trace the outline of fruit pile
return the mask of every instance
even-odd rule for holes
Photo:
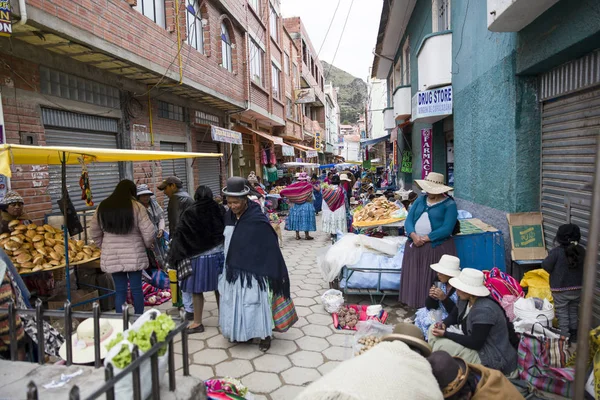
[[[0,244],[15,266],[21,274],[53,269],[65,265],[65,256],[64,237],[62,232],[49,225],[38,226],[34,224],[25,225],[16,220],[8,224],[11,232],[0,235]],[[68,239],[68,254],[71,262],[91,260],[100,257],[100,249],[94,245],[85,245],[83,240]]]

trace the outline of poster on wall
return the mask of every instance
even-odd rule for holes
[[[302,89],[298,89],[294,91],[295,103],[298,104],[305,104],[312,103],[316,101],[316,97],[314,88],[306,88]]]
[[[293,157],[295,156],[294,152],[294,148],[291,146],[283,145],[282,148],[282,155],[285,156],[289,157]]]
[[[311,158],[318,157],[318,152],[315,150],[308,150],[310,151],[306,151],[307,158]]]
[[[412,151],[406,150],[405,149],[402,153],[401,170],[402,173],[412,173],[413,169],[412,160],[413,154],[412,156]]]
[[[453,187],[454,187],[454,163],[447,163],[447,170],[446,174],[447,178],[447,185]]]
[[[432,154],[432,128],[428,129],[421,129],[421,145],[422,153],[421,151],[422,161],[422,170],[421,179],[425,179],[432,170],[432,165],[433,161]]]

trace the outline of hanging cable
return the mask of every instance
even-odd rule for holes
[[[340,37],[340,38],[336,47],[336,51],[335,52],[326,76],[324,81],[327,81],[330,72],[338,52],[343,36],[349,17],[353,6],[354,0],[352,0],[346,17]]]
[[[333,23],[339,7],[341,2],[341,0],[338,0],[338,2],[334,12],[328,28],[324,37],[321,45],[317,54],[317,58],[318,58],[325,43]]]

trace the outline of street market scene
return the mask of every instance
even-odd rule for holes
[[[491,399],[600,400],[600,2],[585,0],[177,0],[3,0],[0,11],[0,399],[196,399],[299,400]]]

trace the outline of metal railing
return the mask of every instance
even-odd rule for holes
[[[152,387],[152,399],[160,400],[160,380],[158,362],[158,351],[166,344],[168,348],[168,371],[169,391],[176,391],[174,337],[181,332],[182,338],[181,342],[183,362],[183,376],[189,376],[188,337],[186,329],[187,323],[182,321],[168,334],[164,342],[157,342],[155,332],[151,338],[151,349],[140,355],[137,344],[132,349],[132,362],[118,374],[114,376],[113,365],[109,363],[105,369],[105,380],[103,385],[84,399],[90,400],[97,399],[105,394],[107,400],[113,400],[115,396],[115,385],[121,380],[132,374],[133,386],[133,400],[141,400],[140,366],[145,362],[150,359]],[[0,314],[8,314],[9,320],[10,350],[11,361],[17,361],[17,334],[16,319],[17,313],[36,317],[37,333],[37,352],[39,364],[45,364],[43,317],[64,318],[66,350],[67,355],[66,366],[72,365],[72,326],[73,318],[94,318],[94,368],[101,368],[100,318],[122,319],[124,331],[129,329],[129,322],[137,319],[139,315],[130,314],[128,305],[124,304],[122,315],[111,313],[101,313],[99,304],[95,301],[92,312],[81,312],[73,311],[70,302],[65,302],[63,310],[42,310],[42,302],[38,299],[35,309],[16,309],[14,303],[10,302],[7,308],[0,308]],[[29,381],[26,398],[30,400],[38,399],[38,389],[35,382]],[[80,389],[76,384],[70,391],[68,400],[80,400]]]

